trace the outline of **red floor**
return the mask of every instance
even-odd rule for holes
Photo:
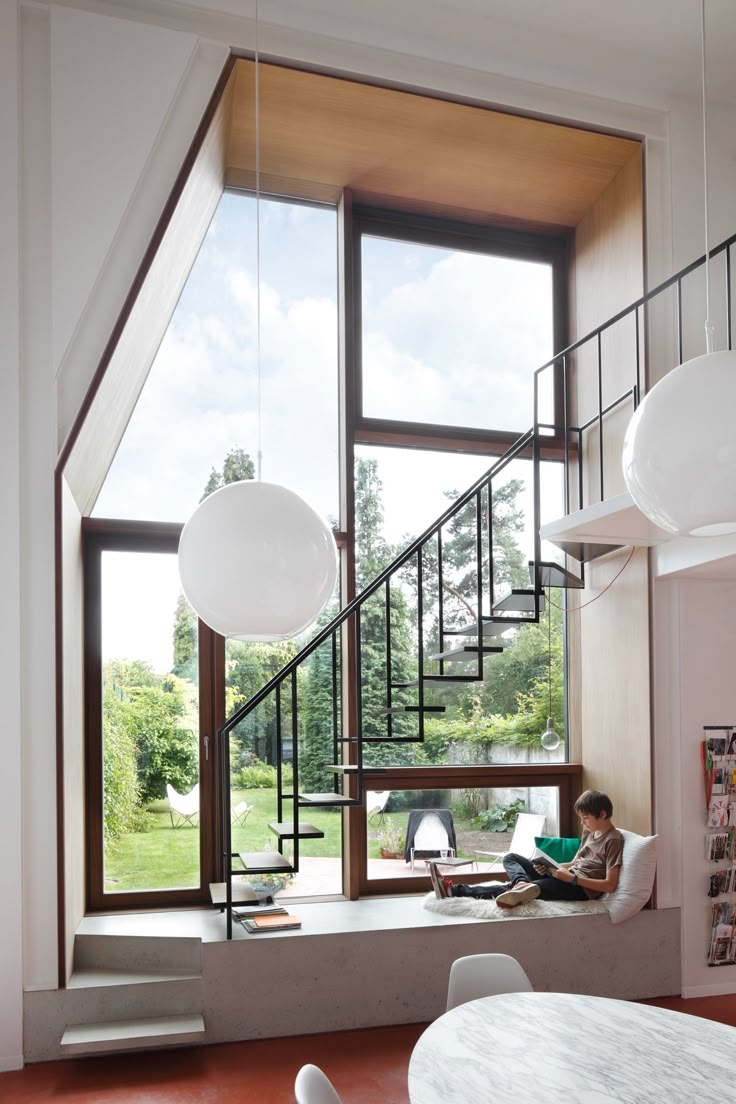
[[[117,1104],[121,1102],[140,1104],[292,1104],[294,1076],[302,1064],[313,1061],[327,1072],[345,1104],[408,1104],[407,1071],[412,1049],[425,1024],[211,1046],[52,1062],[30,1066],[22,1071],[0,1074],[0,1101],[17,1104],[33,1101],[51,1101],[61,1104]],[[736,1026],[736,995],[695,999],[665,998],[646,1002]]]

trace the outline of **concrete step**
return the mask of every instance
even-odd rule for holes
[[[94,984],[124,984],[142,982],[187,980],[201,978],[201,939],[197,937],[183,937],[165,938],[158,936],[138,936],[130,935],[114,936],[103,934],[76,934],[75,941],[73,974],[69,984],[73,987]]]
[[[82,1053],[105,1052],[152,1047],[177,1046],[203,1041],[205,1029],[204,1018],[198,1013],[172,1015],[69,1025],[62,1035],[61,1046],[65,1053]]]

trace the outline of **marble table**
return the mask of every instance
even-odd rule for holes
[[[736,1028],[656,1007],[605,998],[555,993],[515,993],[483,998],[461,1005],[439,1017],[421,1036],[414,1049],[409,1068],[409,1097],[412,1104],[445,1104],[510,1100],[517,1104],[711,1104],[724,1104],[736,1095]]]

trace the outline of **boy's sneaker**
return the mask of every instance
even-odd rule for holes
[[[441,875],[435,863],[430,863],[429,866],[430,875],[435,895],[438,899],[444,899],[452,896],[452,888],[453,884],[450,878]]]
[[[518,882],[510,889],[505,892],[498,895],[495,899],[498,906],[506,908],[515,906],[532,901],[538,898],[541,892],[540,888],[537,884],[528,882]]]

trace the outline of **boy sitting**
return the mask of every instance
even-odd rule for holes
[[[588,790],[581,794],[574,805],[583,829],[581,843],[573,861],[551,868],[540,861],[527,859],[511,852],[504,856],[503,863],[509,882],[492,885],[468,885],[440,874],[436,863],[430,864],[430,872],[435,894],[438,898],[469,897],[480,899],[494,899],[499,907],[513,907],[538,898],[553,900],[576,900],[595,899],[618,887],[624,839],[611,820],[613,808],[610,798],[598,790]]]

